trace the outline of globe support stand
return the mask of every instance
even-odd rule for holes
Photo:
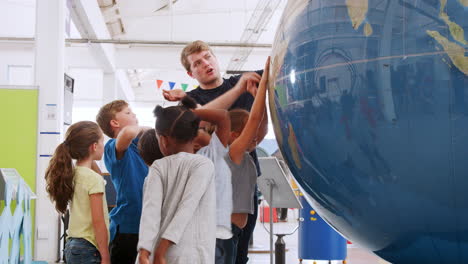
[[[270,208],[269,213],[269,221],[270,229],[268,230],[264,227],[270,236],[270,262],[271,264],[275,263],[273,255],[274,248],[274,243],[273,236],[275,235],[273,231],[273,208],[303,208],[300,202],[297,198],[288,180],[284,171],[276,158],[277,157],[267,157],[265,158],[259,158],[259,162],[263,173],[258,179],[257,183],[260,190],[264,196]],[[274,252],[277,257],[276,264],[284,264],[283,259],[285,259],[285,245],[282,237],[293,233],[300,228],[298,224],[295,229],[289,234],[277,234],[278,238],[278,250],[282,248],[282,252]]]

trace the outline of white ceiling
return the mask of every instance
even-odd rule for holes
[[[185,0],[178,0],[172,6],[172,10],[168,6],[168,0],[142,0],[138,1],[124,0],[116,0],[116,4],[113,9],[118,9],[120,15],[116,15],[115,12],[105,13],[107,18],[112,15],[121,18],[126,33],[115,37],[119,39],[148,40],[167,41],[191,41],[199,39],[209,42],[239,42],[242,33],[251,16],[253,11],[257,5],[258,0],[201,0],[197,1]],[[275,12],[274,17],[258,43],[272,43],[277,24],[281,15],[284,4]],[[162,6],[167,6],[167,7],[159,11],[154,11]]]
[[[115,54],[116,68],[127,72],[134,91],[136,101],[145,101],[162,100],[160,94],[155,93],[157,78],[166,82],[164,88],[168,88],[167,81],[176,82],[176,87],[180,88],[180,83],[187,83],[192,88],[197,82],[188,76],[180,63],[179,58],[183,45],[170,45],[171,41],[184,43],[199,39],[211,43],[222,43],[239,44],[244,33],[254,30],[247,27],[254,12],[259,3],[270,3],[275,0],[174,0],[171,6],[169,0],[84,0],[95,1],[100,5],[103,18],[107,23],[108,29],[115,30],[122,26],[124,33],[110,32],[114,40],[157,41],[165,42],[169,44],[161,45],[135,44],[115,45],[116,50]],[[35,0],[0,0],[0,37],[33,37],[35,24]],[[261,34],[254,42],[258,44],[272,44],[276,29],[287,0],[276,0],[280,3],[273,12],[268,23],[259,25]],[[89,63],[94,59],[92,53],[87,52],[87,44],[72,44],[67,50],[68,65],[72,67],[95,67],[95,63]],[[263,67],[265,59],[270,53],[270,48],[263,47],[253,49],[242,65],[241,70],[256,70]],[[220,63],[221,72],[225,72],[231,60],[238,50],[234,47],[222,47],[214,46],[214,51]],[[71,22],[71,32],[70,37],[77,38],[77,31]]]
[[[263,0],[201,0],[197,1],[177,0],[171,6],[168,0],[142,0],[138,1],[124,0],[99,0],[102,12],[114,39],[127,40],[174,42],[188,42],[200,39],[206,42],[215,43],[240,43],[243,33],[254,29],[246,28],[257,6]],[[160,79],[165,81],[163,88],[168,88],[167,81],[177,82],[176,87],[180,87],[180,83],[186,83],[193,87],[197,82],[188,76],[179,61],[179,56],[182,46],[117,45],[120,62],[130,62],[134,65],[126,65],[126,69],[135,92],[136,99],[140,101],[148,101],[160,99],[160,95],[155,94],[156,80]],[[272,44],[276,29],[286,2],[282,0],[273,12],[270,21],[265,25],[260,25],[261,34],[256,43],[261,44]],[[264,61],[270,52],[270,48],[255,48],[239,70],[257,70],[264,66]],[[213,47],[220,63],[221,71],[225,72],[226,68],[236,52],[236,48]],[[124,29],[122,33],[114,32],[120,27]]]

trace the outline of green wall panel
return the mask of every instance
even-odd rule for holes
[[[16,168],[21,175],[33,191],[36,192],[36,171],[37,149],[37,129],[38,107],[38,90],[14,89],[0,89],[0,168]],[[33,225],[32,230],[33,240],[34,242],[35,218],[35,203],[33,200],[32,205],[32,221]],[[4,203],[2,200],[0,211],[3,209]]]

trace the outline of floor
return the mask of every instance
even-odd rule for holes
[[[253,252],[263,252],[261,253],[249,253],[249,264],[270,264],[269,244],[270,246],[269,238],[269,234],[266,229],[269,229],[269,223],[262,223],[258,220],[253,237],[254,239],[253,246],[250,251]],[[346,264],[390,264],[372,253],[355,245],[348,245]],[[298,233],[297,231],[291,235],[285,237],[284,240],[286,244],[286,264],[293,264],[300,263],[298,257]],[[298,223],[298,213],[297,209],[289,209],[288,214],[288,221],[284,223],[274,223],[274,233],[289,233],[294,230]],[[303,260],[302,264],[314,263],[314,260]],[[329,264],[328,260],[326,261],[316,261],[316,264]],[[332,264],[344,263],[341,261],[331,261]],[[274,236],[274,241],[277,239]]]
[[[253,237],[253,247],[251,247],[250,251],[261,252],[263,253],[249,253],[249,260],[248,264],[274,264],[270,262],[269,245],[269,233],[266,231],[269,230],[269,223],[263,223],[258,220]],[[370,252],[355,245],[348,245],[346,264],[390,264]],[[286,244],[286,264],[299,264],[298,253],[298,230],[296,232],[285,237],[284,240]],[[293,231],[298,224],[298,209],[289,209],[287,222],[281,223],[274,223],[274,233],[289,233]],[[303,260],[302,264],[330,264],[328,261],[317,261],[314,263],[314,260]],[[344,262],[341,261],[331,261],[331,264],[340,264]],[[274,236],[274,241],[277,239]]]

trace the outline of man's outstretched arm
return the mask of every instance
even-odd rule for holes
[[[261,81],[261,77],[258,73],[254,72],[249,72],[243,74],[237,83],[233,88],[226,92],[222,95],[208,103],[201,108],[216,109],[229,109],[234,103],[243,93],[248,92],[255,96],[256,90],[256,84],[254,89],[248,89],[247,83],[250,82],[257,84]]]

